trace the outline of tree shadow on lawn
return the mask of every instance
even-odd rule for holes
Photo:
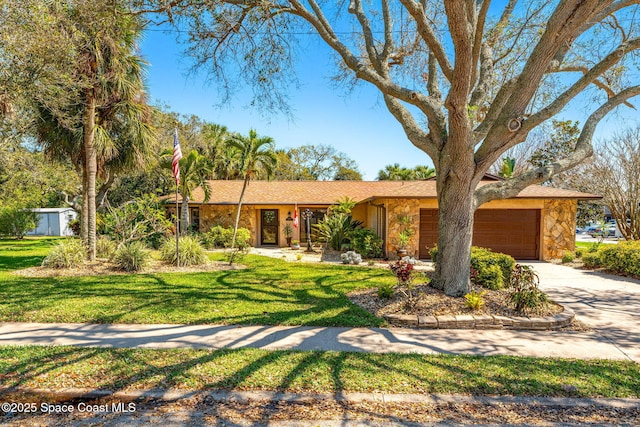
[[[19,360],[2,363],[0,373],[5,387],[33,387],[42,383],[41,387],[75,387],[115,391],[146,389],[156,390],[175,389],[200,391],[239,390],[267,390],[281,392],[314,392],[329,393],[340,399],[347,392],[451,393],[477,395],[495,394],[504,395],[586,397],[593,395],[593,391],[582,392],[580,385],[575,381],[588,381],[589,377],[606,378],[619,395],[637,396],[640,392],[637,381],[619,382],[620,374],[617,366],[598,366],[596,371],[576,367],[573,361],[533,359],[510,363],[506,358],[496,357],[492,358],[460,356],[466,363],[450,363],[450,359],[439,356],[358,354],[347,352],[318,352],[235,350],[201,350],[188,352],[177,350],[149,351],[129,349],[72,349],[64,346],[42,349],[41,354],[28,357],[24,355]],[[265,421],[275,415],[278,408],[268,404],[252,406]],[[556,374],[548,382],[533,373],[546,370]],[[371,415],[377,415],[375,407],[364,409]],[[346,414],[349,404],[339,400]],[[574,390],[565,386],[574,384],[578,385]],[[206,409],[215,411],[215,406]]]
[[[335,326],[381,326],[383,321],[351,303],[341,290],[350,288],[349,274],[300,280],[293,279],[284,272],[263,278],[245,270],[223,272],[182,274],[150,274],[103,276],[30,278],[12,276],[0,290],[0,297],[6,302],[0,308],[3,320],[18,321],[49,321],[111,323],[176,323],[269,324]]]

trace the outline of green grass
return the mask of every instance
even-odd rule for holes
[[[56,240],[30,239],[23,241],[0,240],[0,321],[47,322],[131,323],[226,324],[263,324],[341,326],[380,326],[385,322],[349,302],[345,295],[353,289],[375,287],[381,283],[395,281],[390,272],[382,269],[352,267],[321,264],[288,263],[281,260],[257,256],[247,256],[242,262],[250,267],[243,270],[196,273],[139,274],[98,276],[36,278],[16,276],[9,271],[39,265]]]
[[[594,243],[596,243],[595,239],[593,242],[579,241],[576,242],[576,248],[580,248],[587,249],[594,245]],[[615,243],[600,243],[599,247],[601,248],[603,247],[615,245]]]
[[[4,386],[48,388],[79,387],[125,390],[148,388],[169,388],[199,390],[222,389],[315,392],[459,393],[477,395],[495,394],[504,395],[597,397],[640,397],[640,365],[630,362],[598,360],[585,361],[496,356],[409,355],[321,352],[269,351],[252,349],[230,350],[169,350],[48,347],[24,347],[0,346],[0,374]]]

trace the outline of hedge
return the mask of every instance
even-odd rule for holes
[[[474,282],[486,288],[493,289],[501,289],[510,283],[512,271],[514,270],[516,263],[514,258],[506,254],[493,252],[489,249],[477,247],[472,247],[471,258],[471,267],[477,271],[477,275],[473,278]],[[437,246],[430,250],[432,260],[437,261]]]

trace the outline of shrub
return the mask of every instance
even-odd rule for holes
[[[487,292],[483,291],[479,292],[473,291],[465,295],[465,301],[466,299],[465,306],[475,311],[480,310],[485,304],[483,299],[483,295]]]
[[[374,231],[368,228],[360,228],[353,231],[350,236],[351,240],[350,247],[356,252],[360,254],[365,258],[381,258],[383,254],[383,241]]]
[[[378,297],[382,298],[387,299],[392,297],[394,292],[394,285],[389,283],[385,283],[378,286]]]
[[[143,243],[139,241],[135,241],[121,246],[119,247],[114,256],[114,262],[118,269],[130,272],[142,270],[145,266],[147,266],[150,260],[150,254]]]
[[[356,265],[361,263],[362,261],[362,256],[359,254],[353,251],[348,251],[348,252],[341,254],[341,259],[344,264],[354,264]]]
[[[313,225],[314,229],[318,234],[319,240],[326,243],[332,249],[338,251],[351,244],[351,235],[363,222],[354,220],[350,214],[340,212],[327,215],[318,223]]]
[[[512,290],[510,296],[510,301],[514,304],[516,311],[523,313],[536,311],[548,303],[548,296],[538,288],[539,278],[531,266],[517,264],[511,278],[511,284]]]
[[[574,261],[576,256],[573,252],[567,251],[565,251],[561,259],[562,263],[569,263]]]
[[[600,242],[592,242],[587,251],[589,253],[595,253],[598,251],[601,244]]]
[[[505,286],[505,282],[502,270],[501,270],[500,266],[494,264],[490,264],[477,269],[478,273],[475,278],[475,283],[489,289],[496,290],[503,289]]]
[[[56,245],[53,249],[44,259],[42,265],[43,267],[56,268],[74,268],[83,264],[85,257],[85,249],[79,239],[68,239]]]
[[[35,228],[38,224],[38,217],[36,213],[28,209],[26,209],[16,206],[5,206],[0,208],[0,235],[5,235],[14,237],[17,239],[21,239],[25,236],[27,232]]]
[[[491,278],[496,273],[489,273],[484,271],[492,266],[500,267],[502,283],[505,284],[509,283],[513,271],[516,263],[514,258],[505,254],[492,252],[491,250],[483,248],[473,247],[471,255],[471,266],[478,271],[478,279],[477,283],[491,289],[500,289],[500,287],[497,288],[489,286],[485,286],[483,282],[483,277]]]
[[[180,266],[184,266],[201,265],[205,263],[207,259],[204,248],[202,246],[199,239],[194,236],[184,236],[179,239],[179,260]],[[175,265],[176,263],[176,242],[172,239],[167,239],[161,247],[160,251],[162,260],[170,264]]]
[[[103,258],[112,259],[115,254],[117,247],[116,243],[107,237],[105,236],[99,236],[96,241],[96,256],[99,258]]]
[[[500,253],[496,253],[486,248],[472,247],[471,256],[471,266],[473,274],[471,276],[474,283],[490,289],[500,289],[510,282],[511,275],[516,263],[514,258],[508,255]],[[437,262],[438,252],[438,248],[433,246],[430,250],[431,259]],[[493,267],[498,267],[500,274],[497,274],[497,269]]]
[[[298,254],[297,253],[296,258],[298,261],[302,260],[303,257],[302,254]]]
[[[578,258],[582,258],[584,251],[580,248],[576,248],[575,252],[575,257]]]
[[[592,253],[588,252],[583,255],[582,259],[584,267],[589,268],[599,268],[601,265],[600,261],[600,257],[598,253]]]
[[[601,266],[607,269],[617,273],[636,276],[640,276],[640,242],[634,241],[626,241],[618,244],[604,247],[598,253]]]
[[[389,264],[390,268],[395,276],[399,285],[408,285],[411,281],[412,277],[412,273],[414,269],[413,263],[404,260],[400,260]]]
[[[107,235],[117,242],[119,247],[134,241],[142,241],[153,247],[158,247],[171,226],[171,222],[166,218],[164,208],[155,196],[149,195],[126,203],[116,208],[109,209],[109,212],[104,216],[103,233]]]
[[[210,249],[217,248],[230,248],[233,235],[233,227],[228,227],[226,228],[218,225],[213,227],[207,232],[202,235],[202,240],[205,247]],[[236,248],[243,250],[248,248],[250,246],[251,232],[246,228],[238,228],[236,239]]]

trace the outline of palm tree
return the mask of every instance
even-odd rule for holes
[[[201,136],[202,134],[203,145],[200,149],[202,154],[208,157],[211,161],[213,166],[209,179],[226,179],[230,169],[229,164],[231,160],[228,151],[228,146],[227,142],[230,136],[226,126],[210,123],[206,123],[202,128]]]
[[[515,170],[515,166],[516,160],[507,156],[507,157],[503,158],[500,170],[498,173],[499,176],[503,178],[510,178],[512,177]]]
[[[237,209],[231,246],[234,250],[242,204],[246,188],[250,180],[254,177],[262,170],[268,178],[273,175],[277,162],[277,158],[274,151],[274,143],[272,137],[258,137],[257,133],[254,129],[250,129],[248,137],[234,135],[229,141],[229,145],[237,150],[239,162],[239,170],[240,174],[243,178],[243,185],[240,196]],[[232,255],[230,264],[234,261]]]
[[[424,165],[418,165],[413,169],[414,173],[414,179],[419,180],[425,180],[431,178],[435,176],[435,169]]]
[[[192,150],[179,161],[180,171],[180,181],[178,191],[182,197],[181,210],[181,223],[180,232],[184,233],[189,230],[190,225],[189,208],[189,203],[194,190],[199,187],[203,188],[204,197],[203,202],[207,202],[210,198],[211,194],[211,190],[207,182],[207,178],[213,169],[210,161],[206,156],[202,155],[196,150]],[[173,150],[165,150],[162,154],[162,165],[170,170]]]
[[[95,260],[96,224],[96,184],[99,173],[113,167],[117,169],[139,163],[143,156],[145,145],[155,137],[151,123],[151,110],[146,104],[144,93],[143,61],[136,53],[136,41],[140,36],[142,28],[140,18],[127,12],[120,3],[102,2],[78,2],[75,6],[51,12],[59,19],[61,28],[72,36],[71,41],[77,54],[75,69],[69,71],[70,80],[63,80],[43,91],[50,96],[36,100],[41,116],[38,133],[42,140],[46,135],[50,152],[59,154],[65,152],[80,164],[83,180],[82,229],[89,260]],[[56,93],[70,94],[66,103],[62,103],[52,95]],[[61,137],[54,138],[56,133]]]

